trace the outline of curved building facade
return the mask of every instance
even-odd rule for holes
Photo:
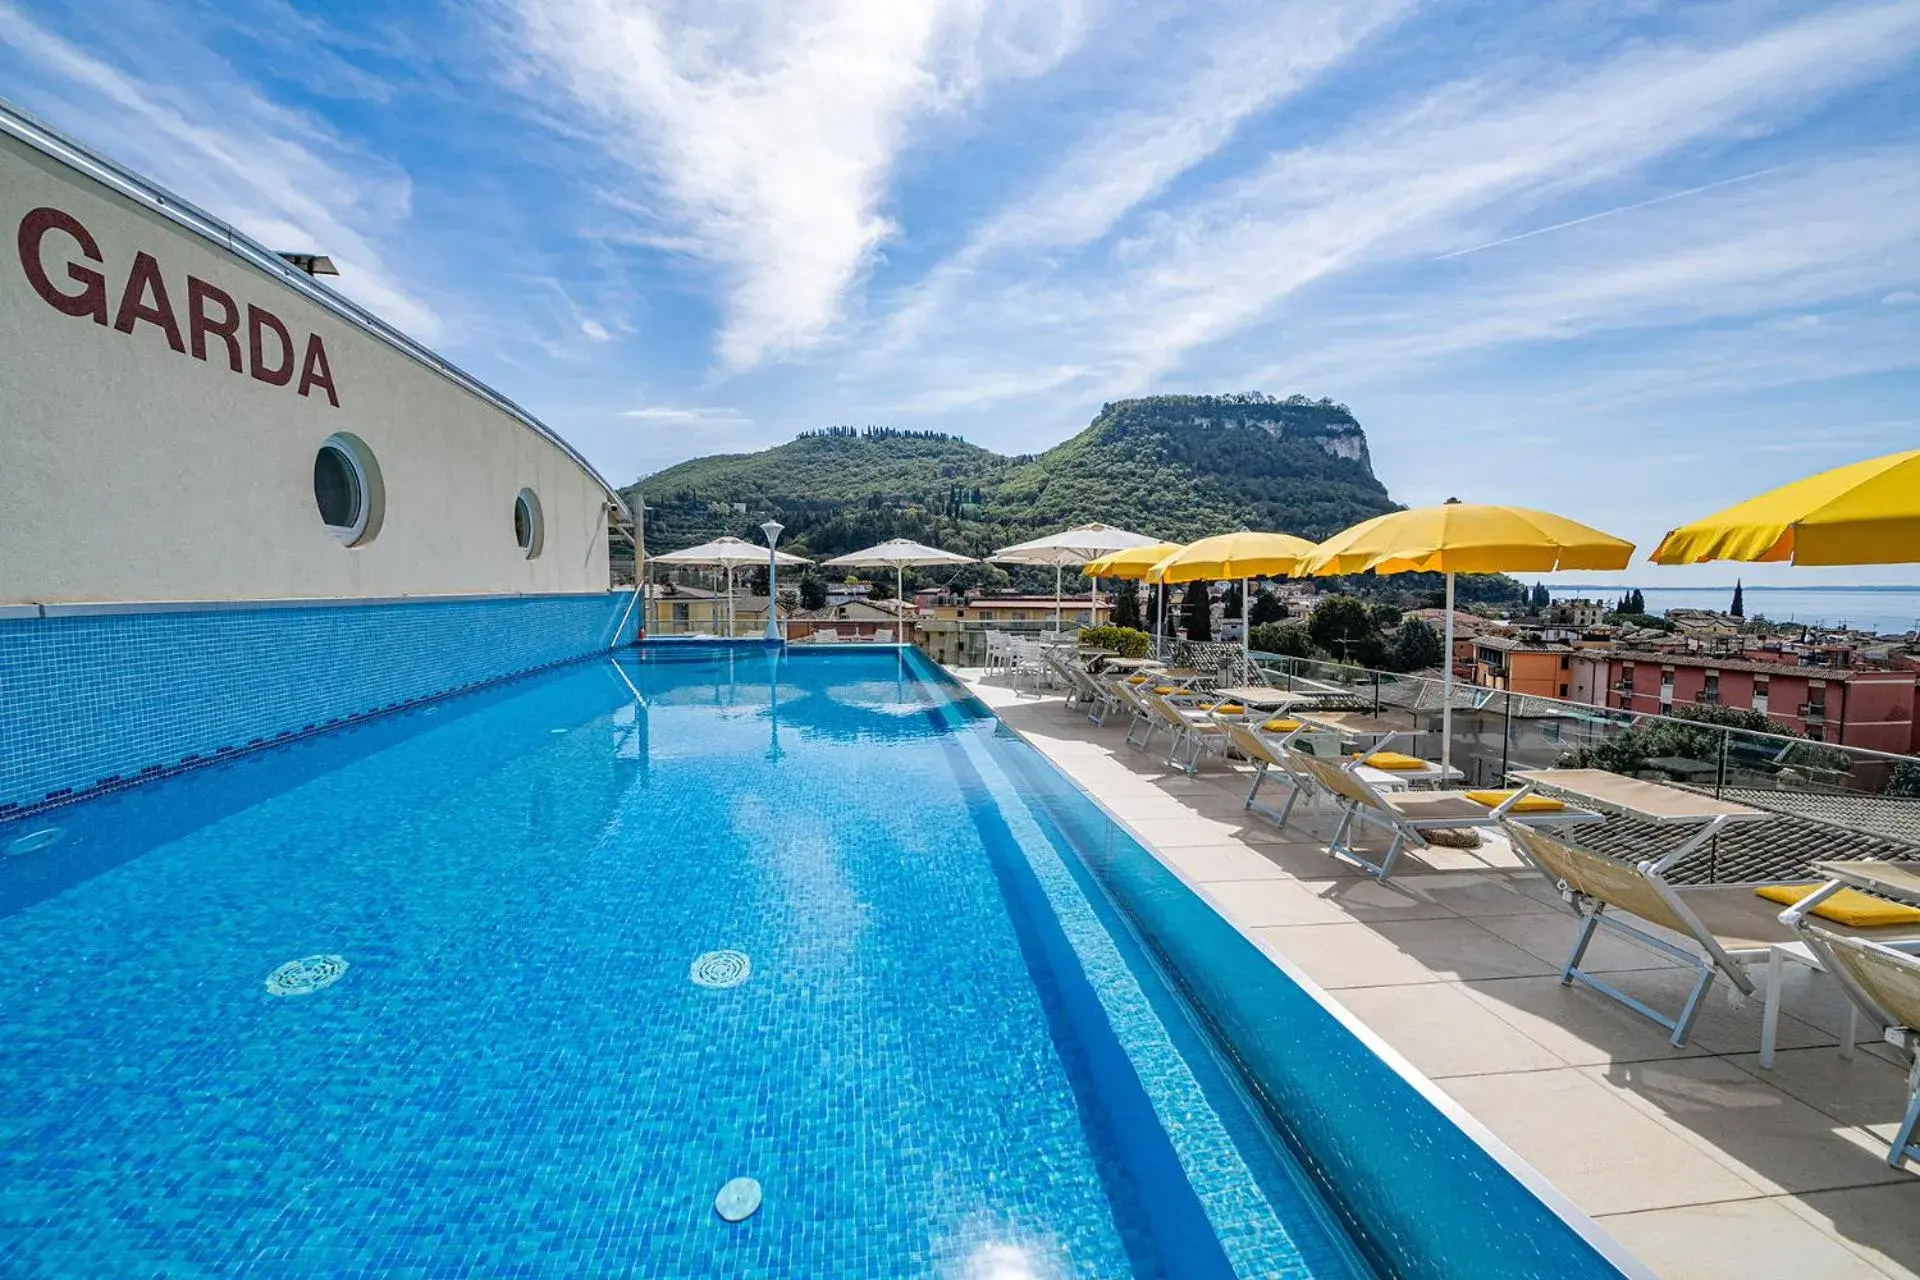
[[[604,649],[631,634],[633,593],[609,590],[608,531],[628,518],[618,493],[557,435],[516,405],[209,215],[0,103],[0,546],[0,816]]]

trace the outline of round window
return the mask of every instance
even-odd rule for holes
[[[382,494],[378,468],[363,442],[342,432],[328,438],[315,455],[313,467],[313,491],[317,509],[326,528],[349,547],[370,541],[379,528]]]
[[[513,507],[513,527],[516,544],[527,559],[534,559],[541,553],[544,539],[543,517],[537,494],[531,488],[523,488],[516,496]]]

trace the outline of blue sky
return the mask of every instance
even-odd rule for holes
[[[1390,492],[1411,505],[1457,496],[1548,507],[1650,546],[1666,526],[1808,472],[1920,442],[1920,3],[1316,0],[1199,4],[1152,0],[787,0],[449,0],[439,3],[0,2],[0,93],[276,246],[329,251],[345,270],[339,286],[536,411],[620,482],[690,455],[757,448],[829,422],[940,428],[1007,452],[1040,449],[1081,429],[1106,400],[1157,392],[1247,390],[1334,396],[1355,408]],[[1749,582],[1920,581],[1915,568],[1820,571],[1745,567]],[[1733,567],[1630,572],[1647,582],[1729,581]]]

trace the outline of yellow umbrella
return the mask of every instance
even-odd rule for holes
[[[1146,580],[1150,570],[1169,555],[1180,550],[1180,544],[1155,542],[1145,545],[1115,552],[1083,565],[1082,574],[1095,578],[1108,577],[1126,580]]]
[[[1173,583],[1201,580],[1240,579],[1241,589],[1243,653],[1250,647],[1248,578],[1294,575],[1302,559],[1316,550],[1314,543],[1289,534],[1242,531],[1203,538],[1166,557],[1152,568],[1148,580]]]
[[[1355,525],[1320,544],[1297,570],[1303,576],[1357,573],[1440,572],[1446,574],[1442,746],[1442,769],[1450,766],[1452,704],[1455,574],[1465,572],[1548,572],[1560,569],[1616,570],[1628,566],[1634,545],[1560,516],[1525,508],[1450,502],[1437,506],[1393,512]]]
[[[1687,564],[1722,559],[1819,565],[1910,563],[1920,561],[1920,449],[1838,467],[1772,490],[1667,533],[1650,558],[1659,564]]]

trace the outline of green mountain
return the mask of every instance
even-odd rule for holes
[[[781,546],[819,559],[893,537],[904,537],[976,555],[1069,524],[1098,519],[1176,542],[1243,527],[1296,533],[1316,540],[1394,506],[1371,470],[1364,430],[1346,407],[1330,401],[1250,395],[1160,396],[1107,404],[1085,430],[1041,454],[1009,458],[942,434],[831,427],[760,452],[695,459],[643,478],[625,491],[629,499],[645,495],[649,550],[658,554],[729,533],[758,541],[757,526],[771,515],[789,528]]]

